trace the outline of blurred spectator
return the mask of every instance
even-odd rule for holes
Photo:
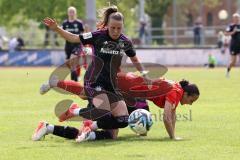
[[[198,18],[198,19],[195,23],[193,28],[194,38],[194,44],[195,46],[199,46],[201,44],[202,34],[202,30],[203,26],[200,18]]]
[[[19,37],[18,36],[17,41],[18,41],[17,50],[21,50],[25,45],[23,38]]]
[[[139,39],[141,40],[141,44],[144,44],[145,42],[145,40],[146,36],[145,38],[146,34],[146,27],[147,23],[142,19],[143,20],[140,20],[139,35]]]
[[[224,42],[225,40],[225,36],[223,32],[224,31],[219,31],[218,34],[217,46],[221,51],[222,54],[226,53],[225,52]]]
[[[229,43],[231,38],[230,36],[226,36],[223,31],[219,31],[218,36],[218,40],[217,45],[219,49],[220,49],[222,54],[224,54],[225,53],[227,48],[229,47]]]
[[[17,50],[21,50],[22,48],[23,46],[24,48],[24,40],[20,37],[16,37],[12,38],[9,42],[9,46],[8,44],[9,48],[9,52],[13,52]]]
[[[204,65],[209,68],[213,68],[217,65],[217,61],[215,57],[216,56],[214,56],[210,53],[208,56],[208,63]]]
[[[224,49],[224,53],[227,51],[225,50],[229,48],[229,46],[231,40],[231,36],[228,36],[224,34],[224,44],[223,45]]]
[[[0,50],[3,50],[3,39],[1,35],[0,38]]]
[[[224,31],[219,31],[218,33],[218,37],[217,44],[218,48],[222,48],[224,43],[224,36],[225,36],[223,32]]]

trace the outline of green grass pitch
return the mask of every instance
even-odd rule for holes
[[[51,135],[46,136],[43,141],[35,142],[31,141],[31,136],[39,120],[45,120],[53,124],[71,125],[77,127],[81,124],[78,122],[69,122],[59,123],[54,114],[54,107],[60,100],[67,99],[73,99],[83,106],[87,105],[75,96],[59,94],[53,90],[43,96],[39,94],[39,88],[42,83],[47,80],[54,68],[0,68],[0,160],[7,160],[17,159],[28,160],[55,160],[59,159],[78,160],[146,160],[144,159],[156,160],[238,160],[240,156],[240,71],[238,67],[232,70],[230,79],[225,79],[225,68],[219,68],[211,70],[204,68],[170,68],[165,77],[174,80],[180,80],[184,78],[199,85],[201,95],[199,100],[191,106],[179,106],[177,110],[178,116],[178,120],[176,124],[176,135],[183,138],[183,141],[173,141],[169,140],[162,121],[160,120],[159,109],[150,103],[151,111],[156,115],[156,119],[147,137],[138,137],[128,128],[120,130],[118,141],[104,141],[86,142],[79,144],[72,140],[68,140]]]

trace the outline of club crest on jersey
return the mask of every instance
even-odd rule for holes
[[[90,32],[86,33],[83,34],[83,39],[87,39],[92,38],[92,33]]]
[[[102,91],[102,87],[101,86],[97,86],[96,88],[95,86],[95,90],[99,92]]]

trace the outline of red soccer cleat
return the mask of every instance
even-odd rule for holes
[[[82,125],[79,129],[79,135],[81,135],[81,134],[84,129],[85,127],[86,129],[86,127],[91,129],[92,130],[91,126],[93,122],[92,120],[84,120]]]
[[[72,103],[68,110],[59,116],[59,122],[62,122],[67,120],[75,116],[74,114],[74,110],[79,108],[79,107],[76,103]]]
[[[42,136],[43,138],[46,134],[47,136],[47,127],[48,123],[46,122],[39,122],[37,128],[36,128],[34,133],[32,137],[33,142],[34,141],[38,141],[42,139]]]

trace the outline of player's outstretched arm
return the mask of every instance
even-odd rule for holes
[[[73,34],[63,29],[59,26],[58,25],[55,19],[53,19],[48,17],[44,19],[43,22],[44,24],[52,30],[56,32],[60,35],[66,40],[73,43],[80,43],[80,40],[79,35]]]
[[[183,139],[180,137],[176,137],[175,134],[175,127],[176,117],[175,106],[170,103],[167,100],[164,107],[164,111],[163,118],[165,127],[168,133],[170,138],[173,140],[179,141]]]
[[[140,73],[142,77],[144,77],[145,82],[148,84],[152,84],[152,82],[150,78],[149,78],[147,74],[148,72],[149,71],[145,71],[144,67],[139,60],[137,56],[133,56],[135,57],[130,57],[130,59],[136,68]]]
[[[173,112],[174,107],[170,102],[166,101],[165,103],[163,117],[164,124],[166,129],[168,133],[170,138],[173,139],[175,139],[175,134],[173,122],[173,118],[172,118],[174,113]]]

